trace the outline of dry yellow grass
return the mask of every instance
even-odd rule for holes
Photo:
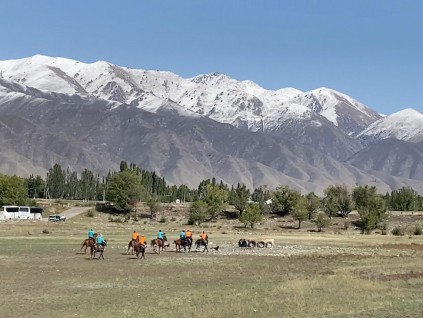
[[[178,223],[159,224],[142,221],[138,224],[119,224],[107,222],[107,216],[100,213],[94,219],[81,216],[66,223],[6,223],[0,224],[0,252],[1,298],[0,317],[76,317],[80,316],[109,317],[143,316],[148,317],[395,317],[420,317],[423,306],[422,268],[423,254],[423,239],[419,237],[412,238],[375,235],[363,235],[350,231],[343,234],[299,232],[270,232],[276,243],[275,249],[239,249],[236,245],[239,238],[249,234],[249,230],[227,228],[208,228],[212,245],[222,247],[217,253],[175,253],[172,249],[160,255],[153,254],[148,248],[145,260],[137,260],[131,255],[124,255],[131,231],[136,229],[151,238],[161,227],[173,241],[181,227]],[[103,261],[90,261],[88,255],[79,254],[79,246],[90,226],[101,232],[110,241]],[[268,231],[258,229],[251,234],[269,236]],[[203,228],[193,228],[196,236]],[[42,229],[48,229],[51,234],[42,234]]]

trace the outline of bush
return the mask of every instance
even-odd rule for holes
[[[398,236],[404,236],[405,232],[404,229],[399,226],[397,226],[393,228],[391,232],[393,234],[391,235]]]
[[[349,221],[345,221],[343,225],[343,228],[344,230],[348,230],[350,226],[350,222]]]
[[[420,225],[416,225],[414,228],[413,233],[413,235],[421,235],[423,234],[423,230],[421,226]]]
[[[108,220],[109,222],[118,223],[123,223],[123,221],[120,216],[115,217],[111,216],[109,216]]]
[[[43,229],[42,232],[42,234],[50,234],[50,231],[47,229]]]
[[[159,223],[166,223],[167,220],[165,216],[162,216],[159,221]]]
[[[173,217],[171,219],[172,222],[176,221],[176,219],[177,218]]]
[[[388,234],[387,233],[387,231],[388,227],[387,222],[383,222],[377,227],[381,230],[381,234],[384,235]]]
[[[95,214],[94,210],[91,209],[87,211],[86,215],[87,217],[91,217],[91,218],[95,216]]]

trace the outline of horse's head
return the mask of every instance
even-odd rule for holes
[[[163,241],[167,241],[167,236],[165,234],[163,237]]]

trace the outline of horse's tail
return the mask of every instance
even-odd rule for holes
[[[86,240],[83,240],[81,244],[80,250],[82,250],[83,247],[87,245]]]

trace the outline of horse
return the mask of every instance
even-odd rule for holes
[[[186,238],[184,239],[178,239],[174,241],[175,247],[175,251],[177,252],[181,250],[181,248],[184,248],[185,253],[188,246],[188,251],[190,252],[192,245],[192,239],[190,238]]]
[[[140,259],[140,253],[141,255],[141,259],[144,258],[145,260],[145,255],[146,245],[142,244],[138,242],[137,241],[134,247],[137,258],[138,259]]]
[[[128,246],[127,255],[129,254],[129,250],[132,249],[132,250],[131,254],[134,255],[135,250],[135,246],[138,242],[139,241],[133,239],[129,241]]]
[[[163,251],[167,250],[166,249],[169,245],[167,242],[167,237],[165,236],[163,236],[163,240],[157,239],[158,238],[151,240],[151,246],[157,254],[157,249],[156,249],[158,246],[158,252],[160,255],[161,250]]]
[[[100,258],[104,260],[104,255],[103,255],[106,245],[107,247],[107,242],[108,241],[104,240],[104,245],[98,244],[96,244],[90,247],[91,260],[97,256],[95,256],[96,252],[98,252],[100,253],[97,259],[101,259]]]
[[[204,246],[203,253],[207,250],[208,253],[208,247],[207,249],[208,244],[208,240],[198,239],[197,241],[196,239],[195,246],[196,244],[196,248],[197,250],[200,246]]]
[[[86,254],[86,252],[87,248],[92,246],[95,245],[95,242],[98,234],[96,232],[93,237],[94,238],[88,238],[82,241],[80,251],[82,251],[83,247],[85,247],[84,254]]]

